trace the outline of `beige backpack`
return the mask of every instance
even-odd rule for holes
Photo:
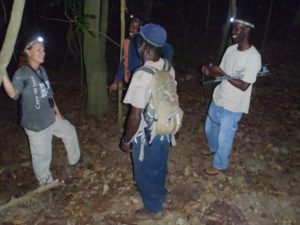
[[[151,94],[149,102],[146,106],[143,112],[144,118],[148,126],[145,129],[145,133],[148,144],[150,144],[156,135],[171,135],[172,140],[172,144],[175,145],[175,140],[174,136],[178,131],[182,124],[183,112],[179,105],[179,101],[177,91],[177,84],[169,72],[171,68],[171,64],[164,58],[165,63],[164,64],[163,70],[158,70],[155,68],[147,66],[144,66],[138,69],[153,75],[153,78],[151,82],[150,87]]]

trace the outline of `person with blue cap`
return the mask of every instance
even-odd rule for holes
[[[124,81],[127,88],[128,86],[132,75],[136,69],[143,65],[143,61],[140,57],[137,51],[137,47],[135,43],[136,38],[138,33],[142,27],[143,23],[143,20],[139,18],[132,15],[131,18],[128,29],[129,33],[129,37],[124,41],[123,52],[123,56],[122,60],[119,65],[115,77],[114,81],[110,84],[109,89],[109,93],[112,94],[112,92],[117,90],[120,82]],[[174,49],[170,44],[166,42],[162,47],[161,54],[162,58],[166,58],[167,60],[172,61],[174,53]]]
[[[130,105],[130,108],[125,127],[125,131],[120,144],[120,148],[125,152],[132,152],[132,157],[134,169],[134,178],[143,201],[144,207],[134,212],[137,219],[158,219],[162,217],[163,205],[165,199],[167,195],[167,190],[165,186],[165,181],[167,173],[168,150],[170,142],[169,137],[158,135],[152,141],[151,145],[145,142],[145,135],[144,131],[147,126],[146,122],[142,113],[150,99],[151,94],[150,85],[154,75],[150,74],[140,68],[133,74],[132,79],[123,102]],[[145,25],[140,31],[137,43],[139,56],[143,59],[145,67],[154,68],[157,70],[165,69],[166,63],[169,65],[171,77],[175,80],[175,71],[171,64],[166,60],[161,58],[161,51],[167,39],[167,33],[165,29],[159,25],[150,23]]]

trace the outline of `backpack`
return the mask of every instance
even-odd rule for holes
[[[156,135],[171,135],[171,139],[172,145],[176,144],[174,136],[178,131],[182,125],[183,111],[180,107],[178,98],[177,89],[177,83],[170,74],[171,64],[164,58],[164,65],[163,70],[158,70],[155,68],[147,66],[144,66],[138,69],[146,72],[154,76],[151,82],[150,87],[151,94],[150,99],[143,111],[143,115],[146,122],[147,126],[144,131],[145,131],[146,140],[150,145]]]

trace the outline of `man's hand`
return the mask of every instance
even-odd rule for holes
[[[205,66],[205,65],[201,67],[201,71],[203,75],[208,76],[209,76],[209,70],[208,66]]]
[[[118,89],[118,82],[119,81],[115,80],[114,81],[109,87],[109,94],[111,95],[113,91],[117,91]]]
[[[123,138],[122,136],[120,143],[120,144],[119,146],[122,151],[126,153],[130,153],[131,151],[132,146],[130,142],[125,142],[124,136]]]
[[[120,146],[121,150],[125,152],[131,152],[131,140],[134,136],[138,130],[141,119],[141,117],[142,109],[138,108],[135,107],[131,105],[125,128],[126,133],[125,131],[123,138],[121,139]]]
[[[211,64],[208,65],[210,66],[202,66],[201,71],[203,75],[208,76],[224,76],[225,74],[225,73],[219,66]]]

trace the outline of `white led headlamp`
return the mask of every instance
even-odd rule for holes
[[[238,23],[242,25],[249,26],[247,27],[255,28],[255,25],[251,23],[240,19],[236,19],[232,17],[230,19],[231,24],[232,23]]]
[[[44,39],[40,36],[37,37],[33,39],[25,46],[24,50],[32,48],[33,45],[37,43],[44,43]]]

